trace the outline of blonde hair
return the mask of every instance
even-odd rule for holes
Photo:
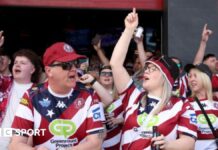
[[[208,100],[212,100],[213,98],[212,89],[212,85],[211,81],[209,77],[206,73],[204,73],[197,69],[192,69],[196,71],[197,75],[197,77],[198,75],[201,81],[202,81],[202,85],[203,87],[206,91],[206,95]],[[191,96],[193,97],[196,97],[196,93],[194,92],[193,91]]]
[[[159,103],[161,104],[157,105],[157,109],[156,107],[153,113],[153,115],[155,115],[159,113],[163,108],[165,106],[169,103],[170,99],[172,94],[171,95],[172,91],[172,87],[166,78],[163,74],[162,72],[163,83],[162,87],[163,86],[161,98],[161,101]]]

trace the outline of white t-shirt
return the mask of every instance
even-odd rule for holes
[[[17,108],[21,99],[27,89],[28,90],[32,85],[32,83],[24,84],[17,83],[16,81],[13,81],[13,84],[10,93],[10,98],[8,102],[6,113],[4,120],[3,120],[1,128],[10,128],[12,124],[15,114]],[[10,141],[10,137],[1,137],[0,135],[0,149],[2,150],[6,150],[9,148],[7,148]]]

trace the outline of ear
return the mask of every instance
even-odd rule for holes
[[[12,64],[11,63],[11,59],[9,57],[8,65]]]
[[[32,65],[32,68],[30,72],[32,75],[35,71],[36,70],[34,65]]]
[[[47,66],[46,65],[44,69],[47,76],[47,77],[51,77],[52,75],[51,67]]]

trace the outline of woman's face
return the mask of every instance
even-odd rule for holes
[[[112,70],[108,69],[103,69],[100,73],[99,79],[102,85],[113,85],[113,81]]]
[[[199,92],[203,89],[203,85],[201,77],[200,79],[199,71],[195,69],[191,69],[188,75],[188,83],[191,90],[191,91],[197,93]]]
[[[153,91],[159,88],[161,87],[159,86],[163,86],[163,84],[164,80],[161,72],[154,64],[148,63],[150,64],[146,64],[143,77],[143,87],[146,91],[150,92],[148,91]]]

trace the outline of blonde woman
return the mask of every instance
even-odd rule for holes
[[[212,73],[207,65],[203,64],[198,64],[200,65],[193,66],[190,70],[188,74],[188,81],[191,91],[192,91],[192,95],[189,99],[196,113],[197,117],[197,122],[198,128],[197,132],[198,138],[195,145],[195,149],[198,150],[213,149],[217,149],[217,146],[215,142],[215,138],[202,111],[201,111],[200,107],[197,102],[198,100],[210,119],[210,121],[212,125],[215,130],[218,128],[218,123],[217,119],[218,115],[218,102],[213,101],[211,80],[212,76]]]
[[[122,99],[122,106],[124,113],[124,125],[122,130],[121,145],[120,149],[136,150],[149,149],[154,146],[159,146],[160,149],[174,149],[178,150],[193,149],[196,136],[196,116],[187,100],[182,100],[177,98],[171,97],[172,86],[179,73],[178,67],[176,65],[171,59],[165,56],[162,57],[158,60],[147,61],[145,64],[142,84],[144,92],[138,89],[133,83],[133,81],[123,65],[131,39],[135,30],[138,25],[138,15],[133,8],[133,12],[129,13],[125,19],[125,29],[114,49],[110,62],[113,74],[115,85]],[[156,137],[152,137],[152,127],[157,125],[158,131],[161,135]]]

